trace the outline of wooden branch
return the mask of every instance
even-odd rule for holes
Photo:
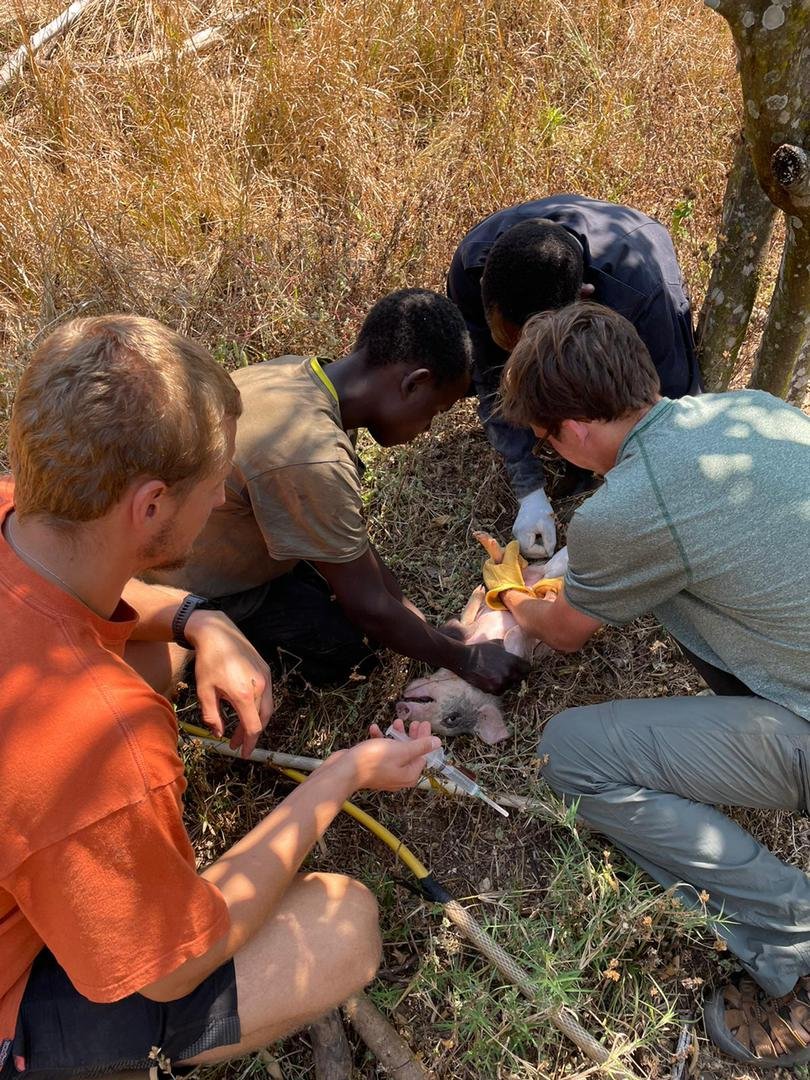
[[[225,18],[220,25],[198,31],[186,39],[175,49],[169,46],[154,49],[132,56],[122,56],[112,57],[100,62],[76,64],[73,69],[80,73],[87,73],[131,70],[167,60],[173,57],[199,56],[226,42],[225,29],[240,22],[262,9],[255,7],[242,11]]]
[[[182,42],[176,52],[177,57],[182,57],[193,54],[199,56],[225,41],[223,27],[218,26],[199,31]],[[165,47],[131,57],[121,57],[113,58],[98,67],[124,69],[143,66],[169,58],[174,51],[169,47]]]
[[[350,1080],[352,1071],[352,1058],[339,1010],[335,1009],[308,1026],[312,1046],[315,1080]]]
[[[0,70],[0,93],[7,88],[24,66],[27,59],[34,56],[40,48],[63,34],[78,18],[92,0],[75,0],[58,17],[42,28],[27,42],[10,55]]]
[[[429,1075],[413,1054],[409,1047],[394,1028],[364,993],[358,992],[350,997],[342,1006],[347,1017],[363,1041],[374,1054],[387,1073],[397,1080],[429,1080]]]

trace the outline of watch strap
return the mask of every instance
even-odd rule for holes
[[[218,605],[209,599],[193,594],[189,594],[183,600],[173,617],[171,627],[172,639],[175,643],[188,650],[193,650],[194,647],[185,636],[185,627],[191,615],[197,610],[216,610]]]

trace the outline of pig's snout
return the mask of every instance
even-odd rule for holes
[[[438,714],[438,707],[433,697],[421,696],[422,697],[406,698],[398,701],[395,706],[396,717],[404,721],[429,721],[433,724]]]

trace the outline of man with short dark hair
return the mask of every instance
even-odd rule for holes
[[[594,829],[604,834],[666,888],[675,888],[685,903],[703,902],[711,914],[724,917],[718,932],[746,970],[706,1001],[707,1032],[719,1047],[741,1062],[788,1067],[810,1058],[810,879],[800,868],[784,864],[715,806],[726,805],[810,811],[810,569],[807,554],[810,513],[810,418],[778,398],[752,390],[671,400],[659,394],[657,373],[639,336],[624,318],[596,304],[581,303],[530,318],[504,372],[503,415],[547,441],[563,458],[604,476],[606,482],[574,514],[568,529],[569,564],[561,593],[550,603],[524,588],[516,551],[484,574],[525,632],[564,652],[576,651],[602,624],[621,625],[653,612],[714,691],[710,696],[618,701],[567,710],[548,722],[539,744],[546,781]]]
[[[459,312],[444,296],[422,289],[405,289],[382,298],[367,315],[351,354],[330,363],[314,357],[287,356],[254,365],[234,373],[245,407],[237,428],[233,469],[226,482],[226,502],[213,513],[183,569],[158,578],[216,600],[267,659],[280,660],[318,686],[347,679],[354,667],[367,671],[377,645],[455,672],[482,689],[496,694],[527,671],[527,665],[495,643],[467,645],[430,627],[410,602],[368,539],[361,489],[361,468],[350,433],[364,427],[381,446],[411,442],[465,394],[469,384],[470,340]]]
[[[258,1049],[325,1013],[372,978],[379,962],[380,942],[375,899],[364,886],[340,874],[298,873],[307,854],[350,796],[361,787],[394,791],[414,784],[436,739],[421,724],[404,743],[377,737],[330,756],[311,778],[200,873],[182,821],[183,765],[177,753],[177,718],[166,696],[172,664],[194,650],[199,682],[213,698],[212,727],[220,697],[234,704],[241,719],[236,741],[249,751],[273,709],[268,667],[224,615],[173,589],[145,585],[132,577],[150,568],[180,564],[213,506],[221,504],[240,407],[239,393],[206,349],[151,320],[119,314],[63,324],[39,345],[19,383],[12,416],[9,447],[14,477],[0,477],[0,650],[3,658],[0,745],[0,1079],[87,1075],[219,1062]]]
[[[527,318],[540,311],[559,308],[582,297],[589,298],[622,314],[634,325],[648,349],[666,395],[673,398],[700,392],[700,376],[695,357],[690,305],[669,233],[659,222],[630,207],[566,194],[527,202],[495,213],[470,230],[457,249],[448,272],[447,291],[463,314],[473,341],[473,380],[488,438],[503,458],[519,508],[512,532],[529,558],[552,554],[556,543],[556,525],[546,492],[543,464],[532,452],[535,440],[528,429],[514,427],[492,412],[501,372]],[[584,476],[574,471],[572,478],[584,484]]]

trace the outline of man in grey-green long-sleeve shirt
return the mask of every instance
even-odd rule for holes
[[[603,488],[586,501],[572,519],[568,537],[570,562],[565,585],[567,600],[581,612],[611,625],[621,625],[651,611],[679,643],[705,663],[736,675],[753,692],[810,719],[810,437],[810,420],[797,409],[762,391],[741,392],[658,401],[626,435]]]
[[[671,401],[660,396],[658,377],[635,330],[621,315],[585,302],[531,319],[504,372],[503,411],[507,421],[529,427],[566,459],[605,476],[605,484],[573,515],[568,534],[569,566],[562,591],[553,603],[535,598],[507,575],[499,575],[501,598],[524,630],[564,652],[578,649],[602,624],[622,625],[647,612],[655,613],[716,693],[709,696],[620,701],[566,711],[549,722],[540,743],[547,781],[565,800],[579,800],[579,814],[666,887],[693,886],[681,892],[686,903],[707,892],[709,911],[725,916],[721,933],[744,970],[707,1000],[704,1013],[708,1033],[720,1048],[740,1061],[788,1067],[810,1059],[810,877],[785,864],[715,808],[716,804],[810,810],[810,418],[781,400],[755,390]]]

